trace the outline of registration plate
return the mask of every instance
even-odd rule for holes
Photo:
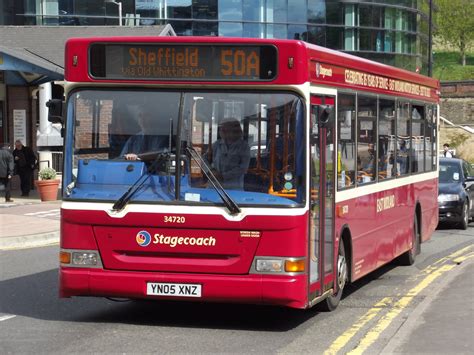
[[[188,297],[201,297],[202,285],[198,284],[190,284],[168,283],[159,283],[147,282],[147,295],[160,296]]]

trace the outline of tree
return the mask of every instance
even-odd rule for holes
[[[466,52],[474,43],[474,0],[435,0],[435,4],[436,16],[435,14],[436,29],[435,34],[443,40],[443,42],[452,46],[459,50],[461,57],[462,66],[466,66]]]

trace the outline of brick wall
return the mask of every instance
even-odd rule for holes
[[[441,82],[441,93],[440,114],[455,124],[468,125],[474,125],[474,80],[469,81],[445,82]]]

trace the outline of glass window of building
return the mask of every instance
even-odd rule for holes
[[[378,141],[378,180],[390,178],[395,176],[395,154],[396,150],[395,133],[395,124],[396,120],[395,111],[395,100],[381,99],[379,101]]]
[[[307,41],[307,26],[303,25],[288,25],[288,38],[291,39],[302,40]]]
[[[355,95],[345,94],[339,94],[338,99],[337,128],[338,135],[337,139],[338,149],[338,188],[341,189],[351,187],[355,185],[356,153],[356,141],[355,137],[356,127],[356,118]]]
[[[182,20],[180,21],[176,20],[174,21],[169,21],[169,23],[173,28],[177,35],[191,36],[193,32],[192,26],[192,22],[191,22],[187,20]]]
[[[266,27],[266,37],[269,38],[288,38],[287,33],[287,26],[285,25],[267,24]]]
[[[353,28],[345,28],[344,33],[344,50],[351,51],[357,50],[356,41],[356,30]],[[344,6],[344,25],[352,27],[356,26],[356,16],[355,5],[349,4]]]
[[[288,11],[287,4],[287,0],[267,0],[267,10],[266,17],[268,23],[287,23],[287,15]],[[282,37],[285,38],[287,37]]]
[[[265,22],[265,0],[242,0],[243,12],[243,21],[250,21]]]
[[[381,27],[382,17],[382,8],[378,6],[359,4],[359,26],[370,27]]]
[[[362,184],[374,181],[376,174],[376,128],[377,106],[377,97],[372,97],[359,95],[358,98],[357,112],[358,132],[357,156],[358,174],[358,183]]]
[[[215,20],[218,18],[217,13],[218,13],[217,0],[193,0],[192,5],[192,15],[193,19]],[[217,23],[216,26],[217,29]]]
[[[308,26],[307,39],[308,42],[322,46],[326,46],[326,32],[325,28],[318,26]]]
[[[260,23],[244,23],[243,26],[243,35],[244,37],[257,38],[264,38],[265,36],[264,25]]]
[[[321,24],[326,22],[326,1],[324,0],[308,0],[308,23],[316,23]]]
[[[301,23],[306,23],[307,21],[308,8],[307,7],[307,0],[288,0],[288,22]]]
[[[346,31],[342,28],[336,27],[326,27],[326,46],[329,48],[333,49],[337,49],[339,50],[344,48],[345,32]]]
[[[242,1],[238,0],[218,0],[218,8],[219,14],[218,16],[219,20],[234,20],[241,21],[243,16],[242,9]],[[219,32],[224,35],[221,31]]]
[[[411,146],[410,119],[410,104],[406,102],[398,102],[397,117],[397,144],[398,142],[396,159],[397,169],[397,174],[401,176],[409,174],[409,167],[411,152]]]
[[[328,24],[332,24],[339,25],[344,24],[344,13],[341,9],[341,4],[338,2],[334,1],[330,1],[325,4],[326,10],[326,23]]]
[[[191,10],[192,6],[192,0],[168,0],[166,1],[167,11],[167,18],[174,19],[187,19],[191,18],[192,12]]]
[[[204,22],[193,21],[192,31],[192,35],[201,36],[217,36],[218,34],[218,23],[209,21]]]
[[[158,23],[157,20],[158,19],[164,18],[164,7],[162,3],[158,0],[135,0],[135,5],[136,15],[140,17],[140,24],[145,25],[154,25]],[[130,25],[126,22],[130,19],[126,19],[130,17],[126,15],[125,25]]]
[[[230,37],[242,37],[243,33],[243,26],[241,22],[219,22],[219,36]]]

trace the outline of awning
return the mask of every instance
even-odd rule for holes
[[[37,56],[25,49],[19,48],[7,48],[3,46],[0,46],[0,70],[5,71],[5,83],[8,85],[38,85],[46,82],[63,79],[64,73],[63,69],[57,65]]]

